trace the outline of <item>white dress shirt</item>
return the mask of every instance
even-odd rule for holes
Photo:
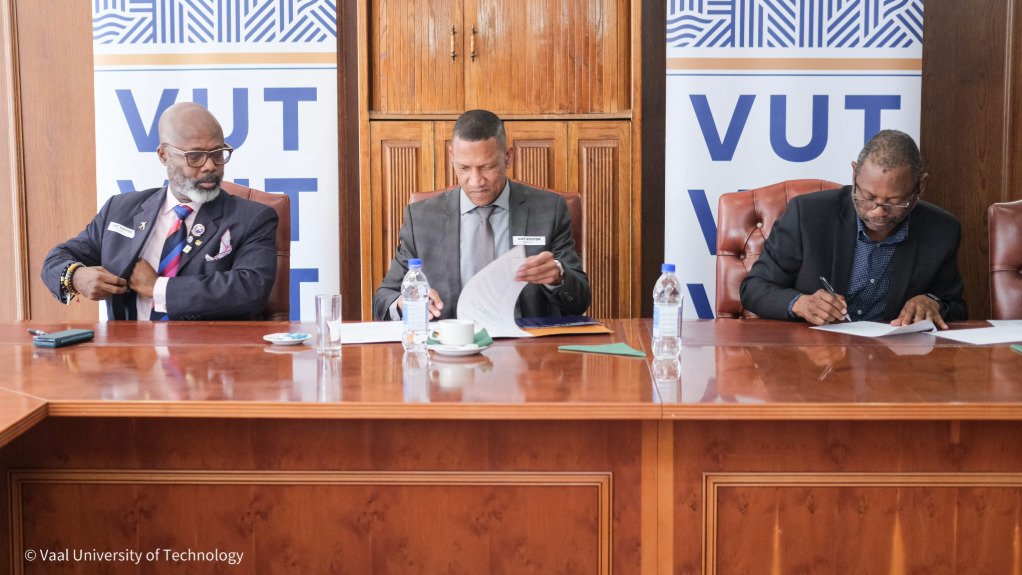
[[[156,221],[149,224],[152,228],[141,253],[141,258],[149,263],[154,270],[158,270],[161,253],[169,231],[178,217],[173,211],[174,206],[183,205],[189,206],[192,210],[183,223],[189,231],[202,204],[194,202],[183,204],[175,197],[168,186],[164,202],[160,209]],[[169,278],[158,277],[153,289],[153,298],[144,297],[140,294],[136,294],[136,304],[137,316],[139,320],[148,320],[152,311],[167,313],[166,304],[166,291]]]

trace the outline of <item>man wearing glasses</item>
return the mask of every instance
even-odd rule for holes
[[[793,197],[773,227],[760,256],[741,285],[742,306],[763,318],[802,320],[818,325],[847,320],[887,321],[894,325],[905,325],[928,319],[943,330],[947,322],[967,319],[966,305],[962,297],[963,286],[956,259],[961,235],[961,224],[949,213],[920,199],[926,188],[928,174],[923,172],[921,154],[911,137],[897,130],[881,130],[866,144],[853,164],[852,186]]]
[[[233,150],[225,144],[222,128],[216,118],[200,105],[186,101],[169,107],[160,118],[158,157],[167,168],[168,186],[115,196],[107,201],[93,221],[76,237],[53,248],[46,257],[41,275],[46,285],[58,299],[68,304],[79,295],[94,300],[106,300],[110,319],[166,320],[171,319],[257,319],[270,293],[276,272],[275,238],[278,219],[273,208],[221,192],[220,183]]]

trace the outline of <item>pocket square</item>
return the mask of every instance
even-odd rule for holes
[[[210,262],[219,260],[229,255],[232,251],[230,232],[228,228],[221,236],[219,250],[217,254],[212,256],[208,254],[205,255],[205,259]]]

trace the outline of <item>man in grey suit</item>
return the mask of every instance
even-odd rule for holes
[[[962,281],[956,261],[962,228],[954,216],[940,208],[919,199],[925,192],[929,175],[923,171],[921,154],[911,136],[896,130],[881,130],[866,144],[852,165],[852,185],[794,197],[773,227],[760,256],[741,285],[741,304],[762,318],[802,320],[819,325],[850,319],[888,322],[901,326],[928,319],[944,330],[946,322],[967,319]]]
[[[221,124],[204,108],[190,101],[173,105],[162,114],[158,127],[161,142],[157,150],[160,161],[167,167],[169,186],[113,196],[79,235],[53,248],[45,259],[41,276],[50,291],[60,300],[69,304],[78,294],[92,300],[106,300],[110,319],[251,319],[259,316],[272,288],[276,270],[275,238],[278,219],[275,211],[268,206],[226,194],[219,189],[225,166],[234,151],[225,144]]]
[[[458,188],[406,207],[398,246],[389,270],[373,299],[373,315],[375,320],[400,319],[403,300],[400,296],[400,286],[411,258],[422,259],[424,272],[430,283],[430,318],[455,318],[459,296],[465,283],[490,260],[507,252],[513,245],[524,244],[527,257],[516,274],[515,280],[529,282],[519,297],[517,307],[522,317],[537,317],[582,314],[588,308],[591,298],[589,282],[575,249],[566,202],[559,195],[507,180],[506,171],[511,158],[502,121],[493,112],[472,109],[460,116],[455,125],[448,153],[459,184]]]

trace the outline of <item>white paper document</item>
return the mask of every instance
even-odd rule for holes
[[[403,322],[399,320],[397,321],[365,322],[361,323],[341,323],[342,344],[378,343],[383,342],[397,342],[401,341]]]
[[[998,327],[1002,326],[1007,327],[1014,327],[1022,329],[1022,320],[991,320],[993,319],[987,321],[993,326]]]
[[[520,294],[528,282],[515,281],[514,276],[526,257],[524,247],[519,244],[476,273],[463,288],[458,303],[457,318],[474,320],[478,327],[485,328],[491,337],[533,337],[518,327],[515,321],[515,306]]]
[[[948,330],[937,333],[938,337],[966,343],[980,345],[1022,342],[1022,321],[1004,321],[998,322],[990,321],[995,327],[954,330]]]
[[[821,326],[815,326],[811,329],[868,337],[880,337],[921,332],[933,332],[936,328],[929,319],[909,325],[896,327],[888,323],[865,321],[832,324]]]

